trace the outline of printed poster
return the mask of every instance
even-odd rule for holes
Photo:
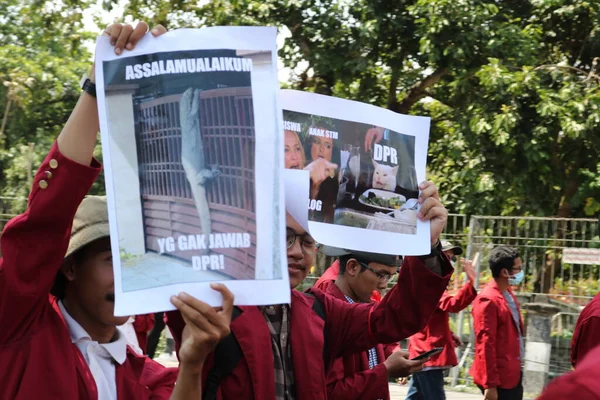
[[[256,305],[289,303],[290,295],[284,237],[285,227],[282,172],[282,129],[276,65],[276,32],[275,28],[216,27],[212,28],[176,30],[156,38],[148,34],[139,43],[134,51],[116,57],[107,37],[98,38],[96,72],[115,279],[115,315],[134,315],[173,309],[169,301],[171,295],[185,291],[213,305],[221,305],[220,295],[209,288],[211,282],[223,282],[234,292],[236,305]]]
[[[429,222],[423,223],[417,219],[419,190],[417,185],[425,179],[425,173],[430,119],[425,117],[403,115],[363,103],[299,91],[283,90],[281,96],[284,118],[284,163],[286,169],[303,170],[309,173],[309,195],[307,201],[309,231],[318,242],[342,248],[388,254],[421,255],[430,253],[430,237]]]

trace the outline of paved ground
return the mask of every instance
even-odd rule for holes
[[[162,286],[177,283],[200,282],[207,282],[221,280],[228,280],[232,278],[216,272],[210,271],[194,271],[190,264],[185,263],[172,257],[166,257],[151,253],[135,259],[136,266],[130,266],[135,262],[124,262],[122,269],[123,291],[132,291]]]
[[[479,394],[456,392],[446,390],[446,396],[447,400],[482,400],[483,396]],[[404,400],[408,391],[408,385],[403,386],[396,384],[390,384],[390,392],[392,400]]]

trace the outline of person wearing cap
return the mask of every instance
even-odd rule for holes
[[[441,242],[442,246],[442,250],[446,255],[452,262],[456,262],[457,260],[457,256],[462,255],[463,251],[461,247],[450,242],[451,241],[444,240]]]
[[[369,350],[380,343],[395,343],[422,329],[433,312],[450,279],[453,267],[441,250],[439,238],[447,219],[447,211],[440,202],[437,188],[431,181],[420,184],[422,207],[418,216],[421,220],[431,221],[431,254],[404,258],[397,285],[378,303],[350,303],[333,297],[316,288],[306,294],[294,289],[302,283],[314,262],[317,243],[289,213],[286,217],[287,260],[291,294],[291,305],[239,306],[240,314],[231,322],[232,340],[227,342],[239,344],[240,358],[224,369],[224,357],[209,357],[205,365],[203,384],[216,385],[215,389],[207,399],[288,400],[325,400],[327,396],[327,375],[335,359],[345,355]],[[168,312],[167,322],[178,349],[184,324],[177,312]],[[305,200],[290,195],[291,190],[286,190],[286,203],[296,202],[296,209],[305,206]],[[388,388],[381,394],[373,393],[375,399],[384,398]],[[321,308],[323,317],[315,310]]]
[[[224,295],[223,309],[219,311],[183,293],[171,299],[188,322],[179,354],[181,368],[167,368],[132,350],[118,329],[129,317],[114,317],[114,287],[106,199],[94,196],[84,197],[100,172],[100,164],[92,156],[99,126],[96,99],[86,91],[81,96],[68,121],[35,176],[26,212],[8,222],[1,238],[2,256],[0,263],[0,394],[0,399],[28,400],[33,399],[96,400],[201,399],[201,376],[204,360],[220,339],[228,334],[234,296],[223,286],[215,288]],[[140,22],[135,29],[115,23],[105,31],[113,40],[116,49],[132,48],[147,31],[149,25]],[[159,26],[153,31],[159,34],[166,30]]]
[[[457,313],[463,310],[471,304],[477,296],[477,292],[474,286],[476,274],[471,260],[462,259],[463,268],[469,281],[453,296],[446,291],[439,300],[438,305],[424,329],[409,338],[409,352],[411,358],[423,353],[439,347],[443,348],[442,352],[431,357],[425,364],[423,370],[412,375],[406,400],[445,400],[444,381],[444,372],[458,364],[455,348],[462,345],[461,341],[451,330],[449,324],[449,313]],[[442,249],[449,259],[455,260],[457,256],[462,254],[462,248],[447,241],[442,241]]]
[[[396,378],[406,376],[421,369],[425,360],[419,361],[408,361],[408,353],[400,351],[397,342],[388,345],[378,344],[369,350],[358,353],[347,354],[335,360],[327,375],[328,399],[357,399],[373,398],[390,399],[388,378]],[[396,256],[354,251],[334,251],[326,246],[322,251],[327,255],[339,257],[336,261],[339,266],[339,274],[336,279],[323,281],[320,286],[322,290],[334,297],[351,304],[358,303],[369,303],[373,301],[373,293],[386,289],[390,279],[397,274],[403,259]]]

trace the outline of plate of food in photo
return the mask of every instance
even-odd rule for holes
[[[401,208],[406,202],[406,197],[400,194],[392,192],[376,189],[369,189],[362,194],[359,198],[359,202],[367,206],[382,210],[393,211]]]

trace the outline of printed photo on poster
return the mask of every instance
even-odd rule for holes
[[[323,240],[331,242],[332,226],[337,228],[346,227],[351,229],[335,230],[346,238],[363,237],[361,250],[373,249],[370,238],[373,232],[387,232],[407,236],[416,236],[420,225],[417,216],[419,206],[418,201],[417,146],[419,135],[415,135],[415,127],[410,128],[407,124],[413,117],[396,114],[365,104],[314,94],[283,90],[284,114],[284,158],[285,168],[306,170],[310,173],[308,213],[312,234],[317,222],[323,234]],[[428,131],[420,136],[420,156],[426,157]],[[399,245],[388,240],[389,245],[378,246],[394,253]],[[374,110],[385,111],[388,123],[374,115]],[[344,112],[351,103],[359,112]],[[333,112],[327,112],[328,104]],[[315,102],[320,102],[320,106],[314,106]]]
[[[285,167],[291,169],[307,169],[311,176],[309,202],[310,220],[368,229],[375,229],[406,234],[416,234],[416,209],[418,190],[414,159],[414,137],[371,125],[310,115],[286,110],[284,114],[284,125]]]
[[[277,84],[273,64],[273,52],[268,49],[192,49],[164,51],[106,60],[102,63],[104,105],[106,128],[102,135],[107,173],[107,193],[112,201],[111,236],[114,248],[118,242],[119,265],[115,272],[120,284],[116,291],[127,295],[154,289],[172,294],[198,283],[207,291],[209,282],[225,282],[228,286],[251,281],[282,281],[289,292],[278,232],[283,229],[279,213],[282,191],[271,183],[280,181],[277,165],[281,160],[273,156],[260,161],[273,168],[261,168],[256,162],[256,154],[272,152],[276,129],[280,124],[274,111],[272,122],[259,131],[256,119],[256,93]],[[272,300],[240,296],[235,291],[237,305],[252,302],[273,304]],[[264,105],[264,95],[257,104]],[[269,182],[270,190],[263,190]],[[274,77],[273,81],[262,79]]]

